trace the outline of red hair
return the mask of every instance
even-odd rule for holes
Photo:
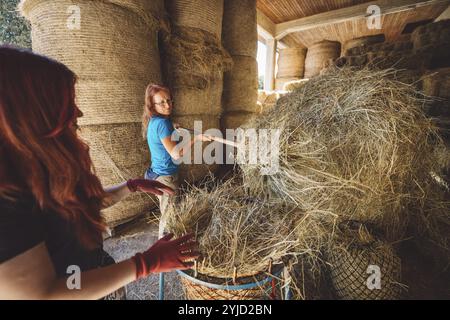
[[[155,108],[154,102],[153,100],[154,96],[160,92],[166,92],[170,97],[171,95],[170,90],[166,87],[159,85],[151,84],[147,86],[145,94],[145,102],[143,110],[142,123],[142,135],[145,140],[147,136],[147,130],[149,121],[153,115],[159,115]]]
[[[88,248],[98,247],[102,241],[102,232],[106,228],[100,213],[101,206],[105,193],[98,178],[94,175],[88,146],[78,138],[76,120],[82,114],[75,104],[75,74],[64,65],[48,58],[34,54],[28,51],[2,46],[0,52],[0,197],[16,201],[23,197],[32,196],[42,210],[47,210],[57,213],[73,225],[80,243]]]

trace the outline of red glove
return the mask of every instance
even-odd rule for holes
[[[139,191],[143,192],[150,193],[157,195],[163,195],[163,193],[170,194],[168,195],[172,195],[175,193],[174,190],[167,186],[155,180],[139,179],[131,179],[127,181],[127,185],[130,191],[133,192]]]
[[[148,276],[151,273],[167,272],[177,269],[184,270],[193,267],[194,263],[192,262],[184,262],[187,260],[197,259],[201,254],[197,251],[198,245],[193,239],[194,237],[192,234],[186,235],[175,240],[170,240],[173,236],[172,232],[160,239],[151,247],[145,252],[136,254],[133,259],[136,264],[136,277],[137,279]]]

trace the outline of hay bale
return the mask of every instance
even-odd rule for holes
[[[222,106],[221,101],[222,97],[223,81],[222,79],[218,79],[210,83],[211,84],[205,89],[201,90],[181,87],[172,89],[172,95],[174,103],[173,115],[180,116],[188,114],[191,115],[207,115],[217,116],[222,113]]]
[[[234,65],[232,70],[224,74],[223,106],[225,112],[238,111],[257,112],[256,102],[257,102],[258,89],[257,68],[257,62],[255,58],[243,56],[233,56]]]
[[[215,36],[206,31],[194,28],[180,27],[173,27],[171,33],[163,35],[163,71],[165,80],[172,88],[183,87],[198,89],[206,89],[210,84],[210,82],[222,78],[223,72],[231,69],[233,61],[231,57],[222,46]]]
[[[443,20],[436,22],[417,27],[411,34],[411,38],[414,45],[414,49],[416,50],[420,49],[429,45],[442,45],[450,43],[450,20]]]
[[[257,99],[258,102],[263,103],[266,98],[267,98],[267,94],[266,91],[262,90],[258,90],[258,94]]]
[[[301,80],[296,80],[284,83],[283,91],[293,91],[301,88],[310,80],[308,79],[299,79]]]
[[[319,74],[322,69],[323,69],[330,59],[335,59],[339,58],[340,54],[340,43],[332,41],[325,40],[320,42],[316,43],[309,47],[306,55],[305,64],[305,69],[304,78],[310,78]]]
[[[103,186],[113,185],[124,181],[131,178],[142,177],[150,162],[148,148],[141,136],[141,127],[139,123],[129,123],[125,124],[91,125],[81,126],[80,137],[90,146],[90,155],[93,162],[95,171]],[[102,211],[108,225],[114,226],[135,216],[144,213],[153,207],[155,203],[150,196],[141,194],[133,194],[128,197],[118,204]]]
[[[300,79],[295,77],[293,78],[276,78],[275,81],[275,90],[278,91],[283,91],[286,83],[288,83],[300,80]]]
[[[223,130],[228,129],[235,129],[240,127],[244,124],[248,122],[251,118],[257,115],[257,113],[243,112],[229,112],[231,113],[226,113],[222,115],[221,122],[222,126],[221,126]],[[257,107],[262,108],[262,104]]]
[[[346,56],[350,55],[348,51],[353,48],[357,48],[362,47],[364,48],[371,44],[380,43],[384,42],[385,40],[384,34],[380,33],[382,34],[379,34],[357,38],[346,41],[342,47],[342,56]]]
[[[277,102],[277,112],[267,112],[257,117],[250,127],[281,129],[283,133],[280,143],[279,172],[263,178],[258,173],[262,165],[240,165],[247,185],[256,191],[263,192],[267,190],[298,205],[300,209],[320,219],[333,221],[337,217],[373,222],[383,230],[389,240],[400,240],[405,234],[409,217],[418,215],[429,228],[430,238],[436,235],[433,227],[439,221],[450,223],[448,203],[435,202],[434,194],[438,194],[429,172],[441,173],[443,165],[436,156],[437,151],[444,147],[435,127],[423,112],[423,100],[413,86],[390,80],[388,76],[392,71],[343,69],[331,69],[325,74],[309,81],[304,87],[288,94]],[[433,207],[436,213],[432,217],[424,208],[424,202]]]
[[[159,54],[157,44],[157,31],[158,23],[155,19],[151,25],[142,17],[124,7],[118,6],[106,1],[95,1],[81,0],[76,3],[82,13],[82,27],[78,30],[71,30],[67,28],[68,17],[67,8],[75,3],[69,0],[44,1],[40,0],[23,0],[21,4],[22,14],[30,21],[32,28],[32,47],[33,51],[53,58],[65,64],[77,74],[80,79],[90,79],[113,78],[125,80],[131,79],[147,81],[156,81],[160,80]]]
[[[213,35],[217,40],[221,41],[224,0],[167,0],[166,5],[167,11],[171,18],[171,22],[175,25],[184,28],[193,28],[205,31]]]
[[[304,48],[292,48],[280,49],[279,52],[277,78],[302,78],[304,75],[305,63],[305,59],[307,50]]]
[[[256,58],[257,52],[257,44],[258,40],[257,31],[257,21],[256,0],[226,0],[224,3],[224,13],[223,20],[222,37],[224,46],[229,53],[234,56],[236,55],[245,56]]]
[[[96,80],[78,79],[76,86],[76,100],[77,106],[83,111],[83,117],[79,118],[78,122],[82,125],[107,124],[139,122],[142,116],[142,106],[144,102],[144,96],[146,85],[144,81],[131,79],[127,81],[106,78]]]

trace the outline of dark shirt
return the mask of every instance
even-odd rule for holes
[[[81,245],[76,236],[74,228],[71,224],[59,215],[53,212],[43,212],[32,198],[25,198],[16,202],[0,199],[0,264],[30,249],[43,242],[46,244],[51,259],[55,268],[58,277],[68,276],[67,268],[72,265],[80,266],[81,271],[84,271],[108,265],[113,264],[114,260],[100,247],[94,250],[88,250]]]

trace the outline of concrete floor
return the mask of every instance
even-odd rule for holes
[[[148,218],[143,218],[128,225],[112,237],[105,240],[104,245],[104,249],[118,262],[129,258],[138,252],[142,252],[146,250],[157,240],[158,230],[157,222]],[[152,275],[144,279],[141,279],[127,286],[127,298],[130,300],[158,300],[159,290],[159,275]],[[179,300],[184,299],[184,293],[177,275],[175,272],[165,274],[165,300]]]

